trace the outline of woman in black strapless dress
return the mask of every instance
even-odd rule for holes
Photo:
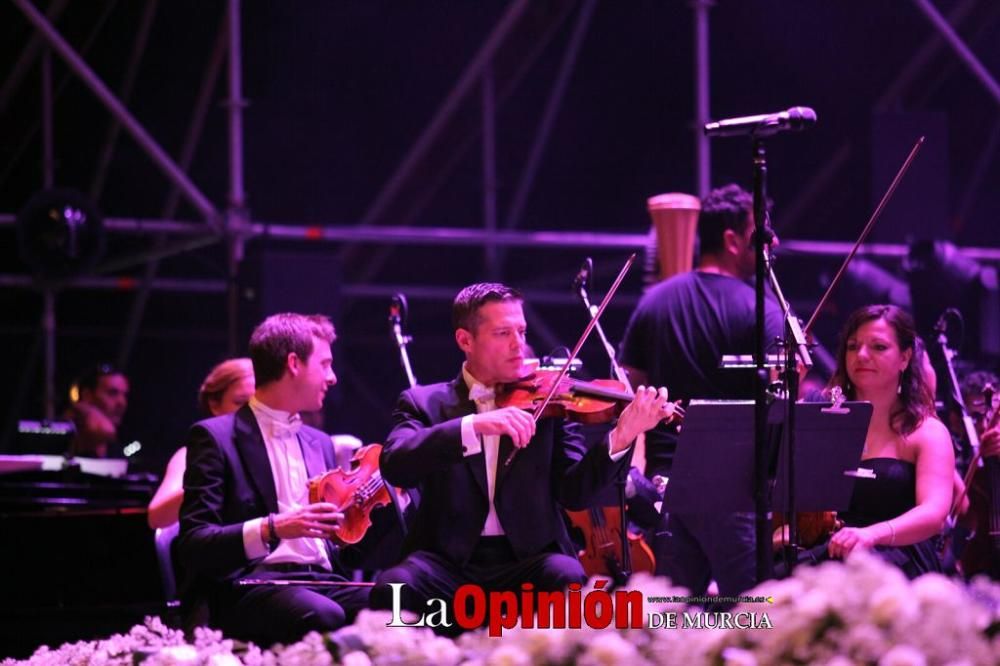
[[[872,550],[904,571],[910,578],[941,569],[931,540],[943,529],[952,496],[954,457],[949,431],[935,416],[933,398],[924,368],[922,347],[915,346],[916,337],[912,317],[895,305],[872,305],[853,312],[843,330],[837,354],[837,369],[829,386],[841,386],[849,399],[872,402],[874,408],[860,465],[873,471],[874,478],[857,478],[849,510],[840,515],[846,526],[833,534],[825,550],[829,557],[841,558],[860,548]]]

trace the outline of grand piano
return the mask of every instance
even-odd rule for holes
[[[148,615],[162,614],[165,607],[151,530],[146,523],[146,508],[159,480],[152,475],[127,473],[127,461],[74,459],[50,455],[0,455],[0,574],[3,578],[0,596],[0,656],[27,656],[42,644],[57,646],[67,641],[98,638],[125,631]]]

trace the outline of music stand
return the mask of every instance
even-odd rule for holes
[[[795,512],[840,511],[848,508],[873,409],[870,402],[843,402],[835,408],[828,403],[799,403],[797,407],[795,440],[797,447],[794,458]],[[787,505],[787,474],[786,447],[782,446],[779,452],[779,463],[772,504],[776,510],[784,510]]]
[[[665,511],[699,514],[712,513],[752,512],[754,508],[753,480],[754,458],[754,401],[700,401],[694,400],[687,408],[676,451],[663,507]],[[841,510],[848,506],[872,411],[870,403],[846,402],[833,409],[829,403],[798,403],[795,439],[798,446],[796,453],[796,510]],[[785,454],[784,447],[775,447],[775,443],[785,440],[782,423],[785,411],[784,401],[776,400],[768,408],[768,438],[772,451],[769,467],[774,478],[775,465]],[[779,463],[774,495],[774,508],[782,509],[787,493],[787,466]]]
[[[686,410],[663,503],[663,511],[694,514],[711,513],[754,512],[754,401],[714,401],[692,400]],[[776,401],[768,406],[769,439],[773,450],[784,409],[784,401]]]

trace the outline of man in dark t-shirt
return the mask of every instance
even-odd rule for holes
[[[754,349],[755,313],[755,291],[747,282],[755,273],[751,195],[734,184],[711,191],[703,200],[697,225],[702,257],[696,270],[670,278],[646,292],[631,318],[623,342],[622,361],[634,385],[666,385],[672,399],[752,399],[754,372],[719,368],[724,354],[752,354]],[[657,572],[690,589],[696,596],[704,593],[712,577],[717,581],[721,595],[736,595],[755,585],[754,514],[671,514],[655,541]],[[663,426],[647,433],[647,476],[668,476],[677,442],[676,427]],[[770,298],[765,301],[765,345],[772,348],[774,340],[782,335],[782,316],[775,302]]]

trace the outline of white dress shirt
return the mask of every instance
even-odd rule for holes
[[[275,486],[279,514],[309,505],[308,475],[297,433],[302,424],[299,415],[271,408],[252,397],[248,403],[261,430]],[[261,524],[265,517],[246,521],[243,526],[243,536],[245,552],[249,560],[264,557],[264,564],[288,563],[319,566],[331,571],[331,567],[324,541],[319,538],[305,538],[283,539],[272,553],[261,538]]]
[[[488,488],[489,510],[480,536],[497,536],[505,533],[496,511],[494,500],[499,452],[499,435],[477,436],[474,431],[473,421],[474,415],[463,416],[461,423],[461,433],[464,457],[476,455],[482,452],[485,458]],[[484,386],[469,373],[465,364],[463,364],[462,371],[463,378],[469,389],[470,398],[476,403],[477,414],[495,410],[496,406],[493,388]],[[611,454],[609,440],[608,449],[610,458],[614,461],[618,461],[628,452],[628,448],[615,454]]]
[[[477,436],[474,431],[473,415],[464,416],[461,422],[461,431],[464,456],[469,456],[484,453],[488,488],[489,510],[481,532],[481,536],[496,536],[505,534],[495,508],[494,499],[499,451],[499,435]],[[477,414],[494,410],[496,406],[492,388],[482,385],[471,375],[463,363],[462,375],[470,391],[470,396],[476,404]]]

